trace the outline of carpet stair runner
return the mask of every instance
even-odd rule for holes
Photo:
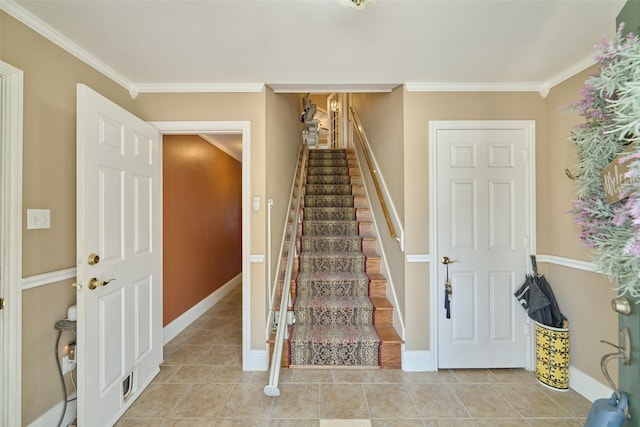
[[[348,150],[310,150],[306,175],[302,213],[302,223],[298,231],[295,283],[292,282],[293,308],[296,323],[290,328],[288,347],[282,365],[293,367],[335,367],[400,368],[400,338],[392,327],[393,308],[386,298],[386,280],[380,272],[380,257],[375,253],[376,243],[356,160]]]

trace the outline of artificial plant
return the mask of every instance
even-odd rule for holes
[[[577,180],[578,200],[574,201],[573,216],[582,228],[580,238],[595,251],[595,269],[617,282],[620,293],[640,297],[640,190],[640,155],[640,143],[635,143],[629,154],[622,159],[631,162],[626,176],[627,180],[622,200],[611,204],[607,203],[601,175],[604,168],[629,145],[640,139],[640,39],[632,33],[623,36],[624,25],[620,25],[613,41],[604,41],[595,47],[598,51],[596,59],[600,66],[600,72],[586,81],[582,91],[582,99],[571,107],[583,116],[584,122],[572,129],[571,138],[578,148],[578,164],[579,176]]]

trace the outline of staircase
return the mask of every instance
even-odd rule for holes
[[[393,328],[393,307],[386,298],[386,279],[381,273],[381,258],[376,252],[376,238],[361,179],[360,171],[353,152],[349,150],[309,150],[301,223],[296,244],[298,257],[294,262],[294,272],[291,285],[295,323],[290,329],[288,343],[284,347],[282,366],[303,367],[400,368],[400,355],[401,339]]]

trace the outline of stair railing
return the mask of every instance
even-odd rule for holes
[[[370,174],[383,212],[388,229],[392,238],[399,242],[401,250],[404,251],[404,234],[396,211],[392,205],[390,210],[387,203],[391,204],[389,196],[385,186],[385,191],[383,192],[379,179],[380,179],[377,166],[370,153],[370,147],[356,111],[353,107],[350,107],[351,116],[354,123],[354,127],[358,136],[367,165]],[[391,210],[393,214],[394,221],[392,218]]]
[[[269,199],[268,222],[268,245],[267,249],[268,255],[268,272],[267,276],[268,286],[268,305],[269,310],[266,324],[265,337],[268,337],[271,332],[275,329],[275,315],[274,304],[279,288],[277,283],[282,271],[282,263],[278,262],[276,268],[275,276],[271,277],[271,241],[270,237],[271,233],[271,211],[273,207],[272,199]],[[300,172],[300,166],[302,162],[305,145],[301,144],[298,153],[295,172],[293,176],[291,187],[289,194],[289,209],[286,217],[279,250],[279,260],[283,258],[286,243],[288,224],[291,219],[290,216],[293,201],[296,193],[298,177]]]
[[[290,287],[294,260],[296,249],[296,244],[302,197],[303,195],[305,173],[308,157],[308,148],[306,143],[303,148],[302,159],[298,173],[297,195],[296,206],[293,219],[283,285],[276,334],[270,367],[269,383],[264,388],[265,395],[270,396],[280,396],[280,391],[278,388],[278,383],[282,358],[282,351],[287,332],[287,315],[290,299]]]

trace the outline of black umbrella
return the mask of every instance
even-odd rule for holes
[[[534,254],[531,258],[534,275],[526,275],[524,284],[513,294],[527,312],[530,318],[544,325],[556,328],[565,328],[566,317],[561,313],[550,285],[544,276],[538,273],[537,268],[537,264]]]

